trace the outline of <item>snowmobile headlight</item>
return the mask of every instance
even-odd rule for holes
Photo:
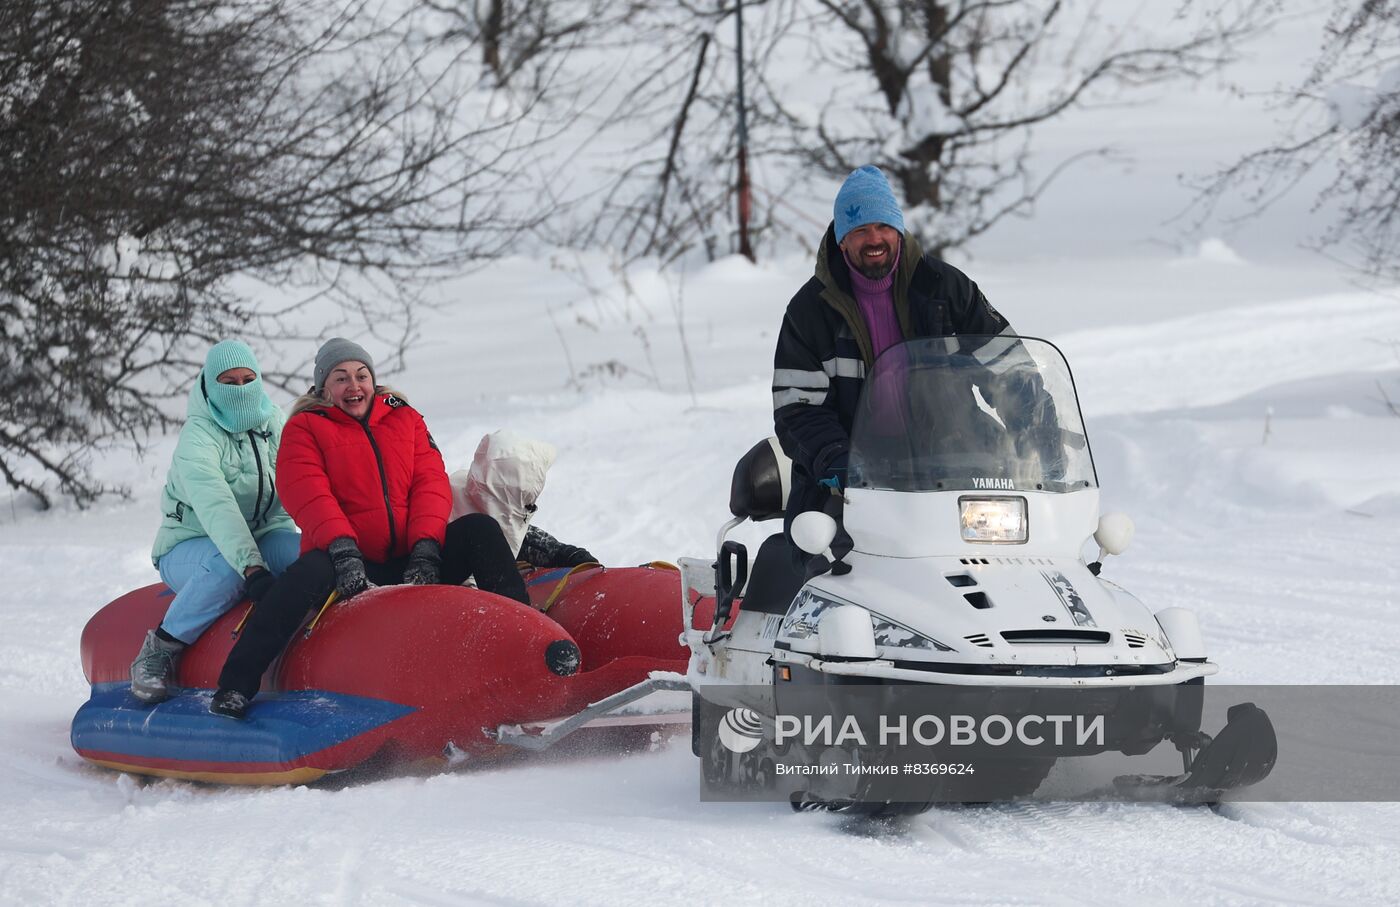
[[[1028,539],[1027,501],[1021,497],[978,497],[966,496],[959,498],[962,537],[965,541],[989,543],[1025,543]]]

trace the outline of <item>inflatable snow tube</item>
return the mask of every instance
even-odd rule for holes
[[[539,571],[524,576],[534,604],[570,633],[583,651],[582,671],[590,671],[621,658],[643,654],[685,660],[689,654],[680,641],[681,625],[678,571],[668,566],[629,568],[610,568],[587,564],[581,568]],[[645,606],[648,602],[664,600],[671,606],[655,611]]]
[[[172,594],[160,583],[136,590],[108,604],[90,620],[81,637],[82,664],[93,694],[73,718],[72,744],[81,757],[98,765],[141,774],[237,784],[303,783],[360,766],[452,762],[493,757],[505,750],[490,736],[495,727],[556,719],[645,679],[652,671],[685,671],[686,653],[680,645],[679,577],[673,571],[649,568],[597,568],[587,582],[576,581],[557,591],[548,613],[477,589],[448,586],[403,586],[376,588],[332,607],[309,629],[299,631],[280,660],[268,670],[246,721],[236,722],[208,714],[208,703],[248,605],[236,606],[181,655],[176,680],[182,692],[157,705],[142,704],[129,691],[129,668],[147,630],[159,624]],[[554,616],[555,611],[581,628],[578,640]]]
[[[687,662],[689,653],[679,638],[683,629],[679,609],[680,580],[678,568],[668,564],[658,563],[636,568],[608,568],[593,563],[574,568],[525,571],[524,576],[532,603],[568,631],[579,645],[583,656],[582,671],[594,671],[614,661],[642,655]],[[713,597],[701,597],[694,602],[694,624],[708,629],[713,620],[715,603]],[[731,627],[743,601],[737,601],[726,625]],[[650,605],[659,601],[675,604],[658,609]]]

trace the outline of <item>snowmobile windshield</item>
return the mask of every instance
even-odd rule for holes
[[[1005,335],[917,339],[891,348],[879,357],[865,380],[854,420],[848,479],[849,487],[915,492],[953,490],[1069,492],[1097,484],[1070,370],[1059,350],[1046,341]]]

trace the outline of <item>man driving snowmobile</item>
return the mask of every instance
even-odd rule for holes
[[[991,335],[1014,332],[973,281],[957,269],[921,249],[916,239],[904,231],[903,215],[884,174],[872,165],[851,172],[836,195],[833,219],[818,250],[815,273],[789,302],[775,350],[773,389],[775,432],[793,467],[785,530],[799,512],[839,508],[839,494],[846,484],[852,422],[865,376],[883,351],[908,339],[966,334]],[[832,546],[837,555],[851,543],[842,531]]]

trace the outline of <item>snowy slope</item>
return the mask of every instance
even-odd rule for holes
[[[76,656],[82,623],[102,603],[155,577],[146,557],[169,440],[144,463],[114,455],[101,465],[106,477],[132,484],[132,500],[41,514],[0,498],[0,574],[6,578],[0,669],[0,903],[66,902],[615,904],[620,903],[1240,903],[1392,903],[1400,901],[1400,807],[1390,804],[1241,804],[1210,811],[1134,805],[1024,805],[939,810],[892,828],[861,826],[832,816],[788,814],[787,807],[698,803],[698,767],[684,740],[628,759],[537,763],[333,789],[226,790],[175,782],[150,783],[85,766],[67,746],[67,721],[88,694]],[[1400,402],[1400,306],[1360,294],[1235,307],[1153,323],[1068,314],[1058,340],[1075,368],[1107,505],[1130,512],[1139,527],[1133,547],[1105,569],[1155,608],[1178,604],[1199,610],[1212,653],[1230,682],[1400,683],[1400,643],[1390,631],[1400,598],[1400,473],[1393,468],[1400,427],[1380,393]],[[445,305],[430,317],[408,370],[393,380],[425,413],[452,466],[466,463],[481,432],[504,426],[557,443],[561,454],[541,503],[540,525],[619,564],[705,553],[722,518],[733,459],[771,430],[767,371],[783,304],[810,266],[795,258],[758,268],[731,259],[690,275],[681,294],[657,275],[635,274],[630,294],[603,274],[590,291],[525,261],[507,261],[449,291],[492,299],[490,307]],[[1009,319],[1041,302],[988,287]]]

